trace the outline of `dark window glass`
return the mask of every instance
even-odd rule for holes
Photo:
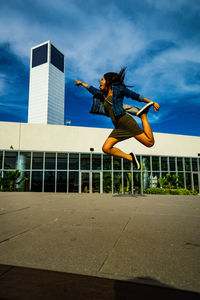
[[[69,169],[72,170],[78,170],[79,168],[79,154],[71,154],[73,153],[69,154]]]
[[[31,155],[31,153],[29,152],[20,152],[18,164],[18,168],[21,170],[30,169]]]
[[[67,153],[58,153],[57,156],[57,169],[60,170],[67,170]]]
[[[44,45],[39,47],[32,50],[32,68],[43,64],[47,62],[47,56],[48,44],[46,44]]]
[[[2,165],[3,157],[3,152],[0,152],[0,169],[2,169]]]
[[[183,171],[183,158],[178,157],[177,159],[177,163],[178,171]]]
[[[198,171],[197,158],[192,158],[192,170],[194,171]]]
[[[33,169],[43,169],[43,153],[42,153],[37,152],[33,153],[32,168]]]
[[[122,166],[121,168],[121,158],[113,157],[113,166],[114,170],[121,170]]]
[[[69,172],[69,184],[68,191],[71,192],[79,192],[79,172]]]
[[[175,165],[175,157],[170,157],[169,160],[170,167],[170,171],[175,171],[176,170]]]
[[[187,171],[186,176],[186,188],[190,190],[192,189],[191,182],[191,173],[188,173]]]
[[[24,177],[28,180],[25,180],[24,182],[20,182],[22,183],[16,185],[17,189],[20,191],[29,191],[30,177],[30,171],[21,171],[21,174],[19,180],[23,179]]]
[[[185,158],[185,170],[187,171],[191,171],[190,158]]]
[[[89,172],[82,172],[81,175],[81,192],[84,193],[89,193],[90,188],[89,179]]]
[[[31,187],[31,191],[40,192],[42,192],[42,186],[43,172],[41,171],[33,171],[32,174],[32,180]]]
[[[99,172],[95,172],[93,173],[92,174],[92,192],[95,193],[100,193],[100,174]]]
[[[126,170],[131,170],[131,162],[125,159],[123,159],[123,169]]]
[[[127,194],[132,192],[132,176],[131,172],[124,172],[123,176],[124,184],[124,193]]]
[[[112,193],[112,177],[111,172],[104,172],[103,175],[103,192],[106,193]]]
[[[103,169],[106,170],[111,170],[112,169],[111,162],[111,156],[105,155],[103,155]]]
[[[168,170],[167,157],[161,157],[161,170],[163,171],[167,171]]]
[[[150,157],[147,156],[143,156],[142,159],[142,169],[145,170],[150,170]]]
[[[90,168],[90,155],[88,154],[81,154],[81,170],[89,170]]]
[[[18,153],[16,152],[5,152],[5,156],[4,169],[17,169],[18,165],[17,161],[18,155]]]
[[[178,187],[180,188],[184,188],[184,174],[179,172],[178,175]]]
[[[92,169],[95,170],[101,170],[101,155],[95,154],[93,154],[92,157]]]
[[[133,175],[133,182],[134,194],[139,194],[141,189],[140,173],[138,172],[134,172]]]
[[[55,171],[47,171],[45,172],[44,185],[44,192],[55,192]]]
[[[56,157],[55,153],[45,153],[45,169],[55,169],[55,165]]]
[[[120,172],[114,172],[113,175],[113,185],[114,193],[122,193],[122,173]]]
[[[51,46],[51,63],[61,71],[64,72],[64,55],[59,51],[52,45]]]
[[[57,192],[67,192],[67,172],[63,171],[58,171],[57,174]]]
[[[152,170],[155,171],[159,171],[160,169],[159,157],[157,156],[153,156],[152,159]]]

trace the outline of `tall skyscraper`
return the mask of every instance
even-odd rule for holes
[[[49,41],[31,48],[30,78],[29,89],[29,99],[28,122],[29,123],[51,124],[64,125],[64,109],[65,87],[65,64],[64,55]]]

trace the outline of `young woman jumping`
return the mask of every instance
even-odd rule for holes
[[[126,68],[124,68],[118,73],[110,72],[103,75],[100,84],[100,89],[97,89],[87,84],[77,80],[75,80],[77,86],[84,86],[93,96],[93,105],[91,111],[91,113],[104,115],[110,117],[115,127],[104,143],[102,149],[104,153],[114,156],[124,158],[132,162],[138,170],[140,169],[140,165],[135,154],[133,153],[128,154],[113,146],[119,142],[133,137],[147,147],[152,147],[154,144],[154,137],[151,128],[147,119],[147,114],[151,106],[153,106],[155,112],[160,108],[159,104],[147,99],[127,88],[124,82],[125,72]],[[138,101],[148,103],[142,108],[137,108],[135,114],[137,116],[141,118],[142,122],[143,130],[138,125],[134,118],[127,114],[122,105],[124,96]]]

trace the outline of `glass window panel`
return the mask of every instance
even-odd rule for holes
[[[89,193],[90,190],[89,185],[89,172],[82,172],[81,175],[81,192],[84,193]]]
[[[67,153],[58,153],[57,156],[57,170],[67,170]]]
[[[111,160],[111,156],[105,155],[103,155],[103,169],[106,170],[111,170],[112,168]]]
[[[67,172],[65,171],[58,171],[57,174],[57,192],[65,192],[66,194],[67,190]]]
[[[45,171],[44,186],[44,192],[55,192],[55,171]]]
[[[145,170],[149,171],[150,169],[150,157],[148,156],[142,156],[142,169]]]
[[[95,193],[100,193],[100,173],[92,173],[92,192]]]
[[[53,170],[55,169],[56,155],[55,153],[45,153],[45,169]]]
[[[158,172],[153,172],[151,176],[150,174],[150,187],[159,187],[159,181],[158,181],[160,177],[160,173]]]
[[[178,171],[183,171],[183,158],[179,157],[177,159],[177,163]]]
[[[146,189],[150,187],[150,172],[144,172],[143,171],[142,176],[143,189],[145,192]]]
[[[41,171],[33,171],[32,174],[32,180],[31,187],[31,191],[40,192],[42,192],[42,188],[43,172]]]
[[[2,169],[3,156],[3,152],[1,150],[0,152],[0,169]]]
[[[43,152],[37,152],[33,153],[32,168],[33,169],[43,169]]]
[[[168,171],[167,157],[161,157],[161,170],[164,171]]]
[[[191,171],[190,160],[190,158],[185,158],[185,170],[187,171]]]
[[[190,190],[192,189],[191,182],[191,173],[188,173],[187,171],[186,176],[186,188]]]
[[[17,162],[18,156],[18,152],[5,152],[5,156],[4,169],[17,169]]]
[[[175,171],[176,170],[175,163],[175,157],[170,157],[169,160],[170,167],[170,171]]]
[[[30,169],[31,157],[31,152],[20,152],[18,163],[18,169],[23,170]]]
[[[192,170],[194,171],[198,171],[197,158],[192,158]]]
[[[141,185],[140,176],[140,172],[134,172],[133,175],[133,184],[134,194],[139,194],[141,191]]]
[[[124,193],[130,194],[131,192],[132,194],[132,176],[131,172],[124,172],[123,176],[124,184]]]
[[[182,172],[178,173],[178,187],[180,188],[184,188],[184,173],[180,173]]]
[[[132,163],[126,159],[123,159],[123,169],[126,170],[131,170],[131,165]]]
[[[113,187],[114,193],[122,193],[122,173],[120,172],[114,172],[113,175]]]
[[[81,170],[90,170],[90,155],[88,154],[81,154]]]
[[[61,71],[64,72],[64,55],[57,49],[52,45],[51,46],[51,63]]]
[[[69,169],[72,170],[79,170],[79,154],[75,154],[71,153],[69,155]]]
[[[73,171],[69,172],[69,184],[68,191],[71,192],[75,193],[79,192],[79,172],[71,172]]]
[[[121,170],[121,158],[115,157],[113,157],[113,166],[114,170]]]
[[[19,178],[19,180],[21,180],[24,178],[28,179],[26,180],[25,181],[20,183],[21,184],[17,184],[17,189],[20,191],[29,191],[30,177],[30,171],[22,171],[20,172],[21,174]]]
[[[198,192],[199,194],[199,178],[198,177],[199,175],[195,173],[194,172],[193,176],[194,190]]]
[[[112,193],[112,176],[111,172],[103,172],[103,192],[106,193]]]
[[[92,157],[92,169],[95,170],[101,170],[101,155],[95,154],[93,154]]]
[[[32,68],[33,68],[42,64],[46,63],[47,61],[47,54],[48,44],[44,44],[46,45],[43,45],[32,50]]]
[[[159,157],[157,156],[153,156],[152,159],[152,170],[155,171],[159,171],[160,169]]]

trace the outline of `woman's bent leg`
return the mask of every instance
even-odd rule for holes
[[[113,156],[125,158],[126,159],[132,161],[132,156],[129,154],[124,153],[124,152],[119,149],[115,147],[113,147],[115,144],[121,141],[121,139],[113,138],[114,137],[109,137],[105,142],[102,148],[103,152]]]
[[[150,126],[148,121],[147,119],[147,115],[145,114],[144,113],[141,117],[143,127],[143,131],[144,131],[142,134],[135,136],[136,139],[144,145],[148,147],[152,147],[154,144],[154,138],[153,133]]]

